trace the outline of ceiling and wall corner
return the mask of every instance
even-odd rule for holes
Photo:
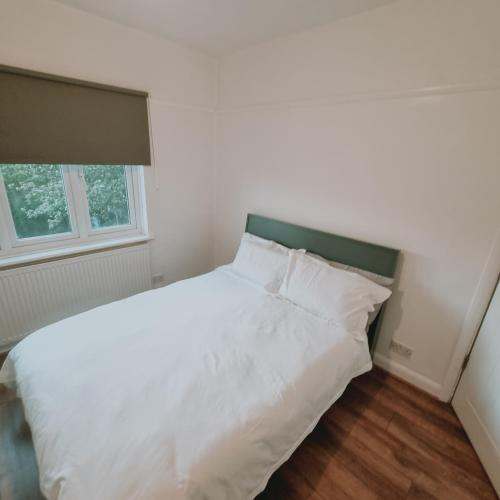
[[[214,121],[218,80],[218,63],[214,58],[154,35],[148,34],[50,0],[0,0],[0,63],[149,92],[152,144],[155,160],[155,168],[145,169],[145,179],[150,230],[155,240],[151,243],[152,275],[161,275],[165,281],[170,282],[205,272],[213,267],[213,166]]]
[[[217,183],[216,264],[227,262],[233,256],[248,211],[402,249],[399,283],[388,306],[375,358],[378,364],[444,400],[449,399],[462,335],[472,335],[463,325],[499,225],[500,145],[497,138],[500,124],[500,3],[495,0],[402,0],[371,11],[228,54],[221,59]],[[402,358],[389,349],[392,338],[414,349],[411,359]]]
[[[261,42],[354,15],[397,0],[288,0],[164,0],[143,0],[139,2],[135,0],[56,0],[59,2],[149,33],[155,34],[213,55],[225,54]]]

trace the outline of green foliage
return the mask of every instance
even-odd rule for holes
[[[91,220],[91,224],[93,228],[105,227],[129,224],[130,220],[129,218],[128,195],[124,167],[118,166],[114,167],[106,166],[87,166],[84,170],[84,174],[87,187],[87,196]]]
[[[71,232],[71,225],[61,165],[36,165],[30,164],[22,165],[2,164],[0,168],[0,173],[3,178],[16,231],[19,238],[26,238]],[[85,166],[84,172],[91,225],[95,228],[130,224],[126,178],[123,166]]]
[[[0,166],[0,173],[2,174],[18,238],[23,238],[70,232],[71,228],[66,201],[64,186],[60,166],[56,165],[17,165],[5,164]]]

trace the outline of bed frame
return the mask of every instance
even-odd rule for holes
[[[263,238],[275,241],[289,248],[300,249],[304,248],[329,260],[335,261],[379,274],[388,277],[394,277],[399,254],[399,250],[365,242],[277,220],[253,214],[247,214],[246,232],[250,233]],[[385,308],[385,303],[375,320],[369,328],[369,339],[370,351],[373,355]]]

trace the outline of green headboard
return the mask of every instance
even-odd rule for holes
[[[248,213],[246,224],[246,232],[250,233],[263,238],[275,241],[289,248],[304,249],[319,255],[325,258],[389,277],[394,277],[396,267],[399,254],[399,250],[357,240],[261,216]],[[384,305],[377,318],[370,327],[369,336],[370,349],[373,354],[385,307]]]

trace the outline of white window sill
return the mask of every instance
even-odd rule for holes
[[[153,238],[144,234],[139,236],[129,237],[84,244],[40,251],[32,253],[0,258],[0,271],[20,267],[69,258],[80,255],[129,246],[145,243],[153,239]]]

